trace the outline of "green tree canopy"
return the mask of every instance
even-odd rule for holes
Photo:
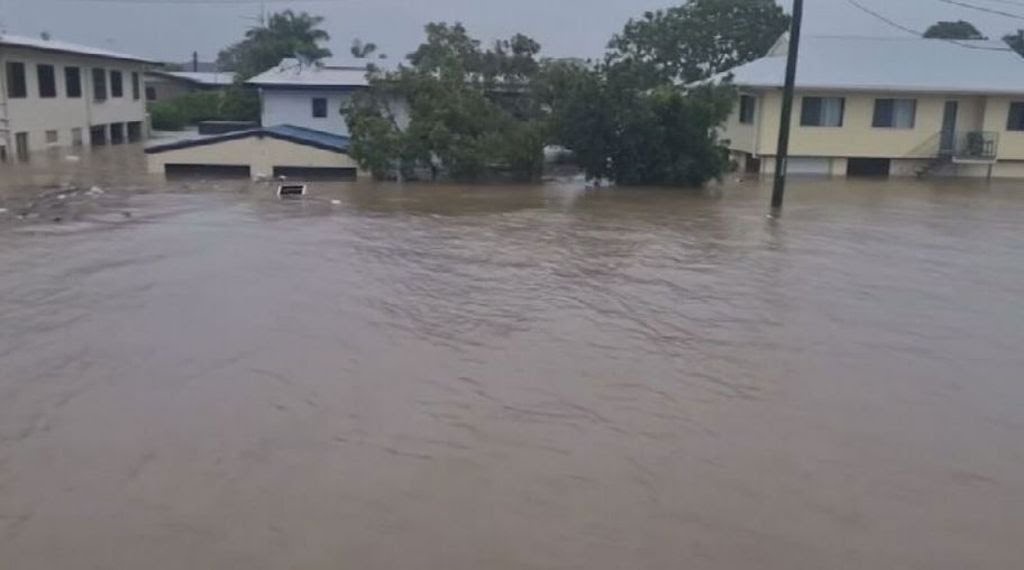
[[[608,46],[607,63],[630,71],[635,81],[675,81],[687,84],[704,79],[765,55],[789,26],[790,19],[774,0],[689,0],[680,6],[646,13],[639,19],[631,19],[620,33],[614,36]]]
[[[378,177],[393,175],[396,170],[408,177],[426,169],[443,173],[455,179],[470,180],[501,172],[517,178],[532,179],[540,176],[543,153],[543,128],[540,109],[528,95],[529,85],[541,66],[535,59],[541,48],[534,40],[521,35],[497,42],[487,50],[460,24],[431,23],[426,27],[427,39],[396,72],[371,72],[371,89],[356,98],[346,113],[352,136],[352,156]]]
[[[309,61],[313,61],[332,56],[331,51],[320,45],[330,39],[330,35],[319,27],[325,19],[304,12],[296,13],[291,10],[284,10],[269,17],[265,25],[249,29],[243,40],[221,51],[218,57],[219,68],[236,72],[238,80],[243,81],[277,65],[285,58],[296,57]]]
[[[957,21],[942,21],[938,22],[927,29],[924,34],[925,38],[960,40],[982,40],[987,39],[974,25],[969,22],[962,20]]]

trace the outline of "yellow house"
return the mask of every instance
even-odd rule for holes
[[[793,114],[788,172],[792,174],[922,176],[926,175],[1024,177],[1024,59],[1001,43],[892,38],[802,37]],[[722,131],[733,156],[744,172],[774,174],[788,38],[783,38],[767,56],[729,71],[742,96]]]

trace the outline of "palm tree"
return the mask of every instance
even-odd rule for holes
[[[364,43],[361,39],[357,38],[352,42],[351,49],[352,56],[358,59],[365,59],[369,57],[377,51],[378,47],[375,43],[369,42]]]
[[[245,39],[223,50],[218,57],[218,63],[225,69],[234,70],[240,79],[247,79],[277,65],[283,58],[296,57],[308,62],[314,62],[332,55],[330,50],[320,44],[329,41],[330,35],[319,27],[325,19],[320,16],[314,16],[304,12],[296,13],[291,10],[285,10],[279,13],[272,14],[264,25],[252,28],[246,32]]]

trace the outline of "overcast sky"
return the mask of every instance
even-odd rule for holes
[[[328,0],[293,2],[268,0],[267,11],[291,8],[325,16],[334,54],[345,55],[354,37],[377,42],[392,58],[408,54],[423,39],[422,26],[429,21],[463,21],[474,35],[486,40],[522,32],[543,43],[546,55],[592,57],[600,54],[608,38],[629,18],[647,10],[678,4],[669,0],[364,0]],[[186,61],[196,49],[203,60],[214,60],[219,49],[237,40],[260,13],[258,0],[29,0],[0,0],[0,28],[12,34],[37,35],[45,29],[56,39],[88,44],[168,61]],[[857,0],[904,25],[921,30],[939,19],[967,19],[994,38],[1024,26],[1024,21],[984,14],[934,0]],[[830,34],[888,36],[904,34],[855,9],[844,0],[807,0],[805,29],[807,34]],[[1024,6],[1015,6],[1003,0],[969,0],[973,3],[1024,15]],[[787,10],[792,0],[783,0]]]

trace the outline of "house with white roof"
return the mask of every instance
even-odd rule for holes
[[[113,144],[143,140],[146,135],[146,112],[143,94],[143,75],[154,62],[137,56],[59,41],[3,34],[0,38],[0,159],[28,160],[31,153],[49,148]]]
[[[790,174],[851,175],[939,175],[1024,177],[1024,59],[1000,43],[927,39],[824,37],[803,37],[797,73],[788,170]],[[784,37],[766,57],[735,68],[721,77],[730,76],[742,95],[722,135],[728,142],[733,157],[746,172],[773,174],[780,122],[788,40]]]
[[[353,94],[370,86],[367,78],[368,66],[365,62],[323,61],[315,63],[303,63],[296,59],[285,59],[277,66],[250,79],[247,83],[259,89],[262,109],[261,123],[265,126],[285,124],[346,136],[350,133],[341,109],[350,101]]]

